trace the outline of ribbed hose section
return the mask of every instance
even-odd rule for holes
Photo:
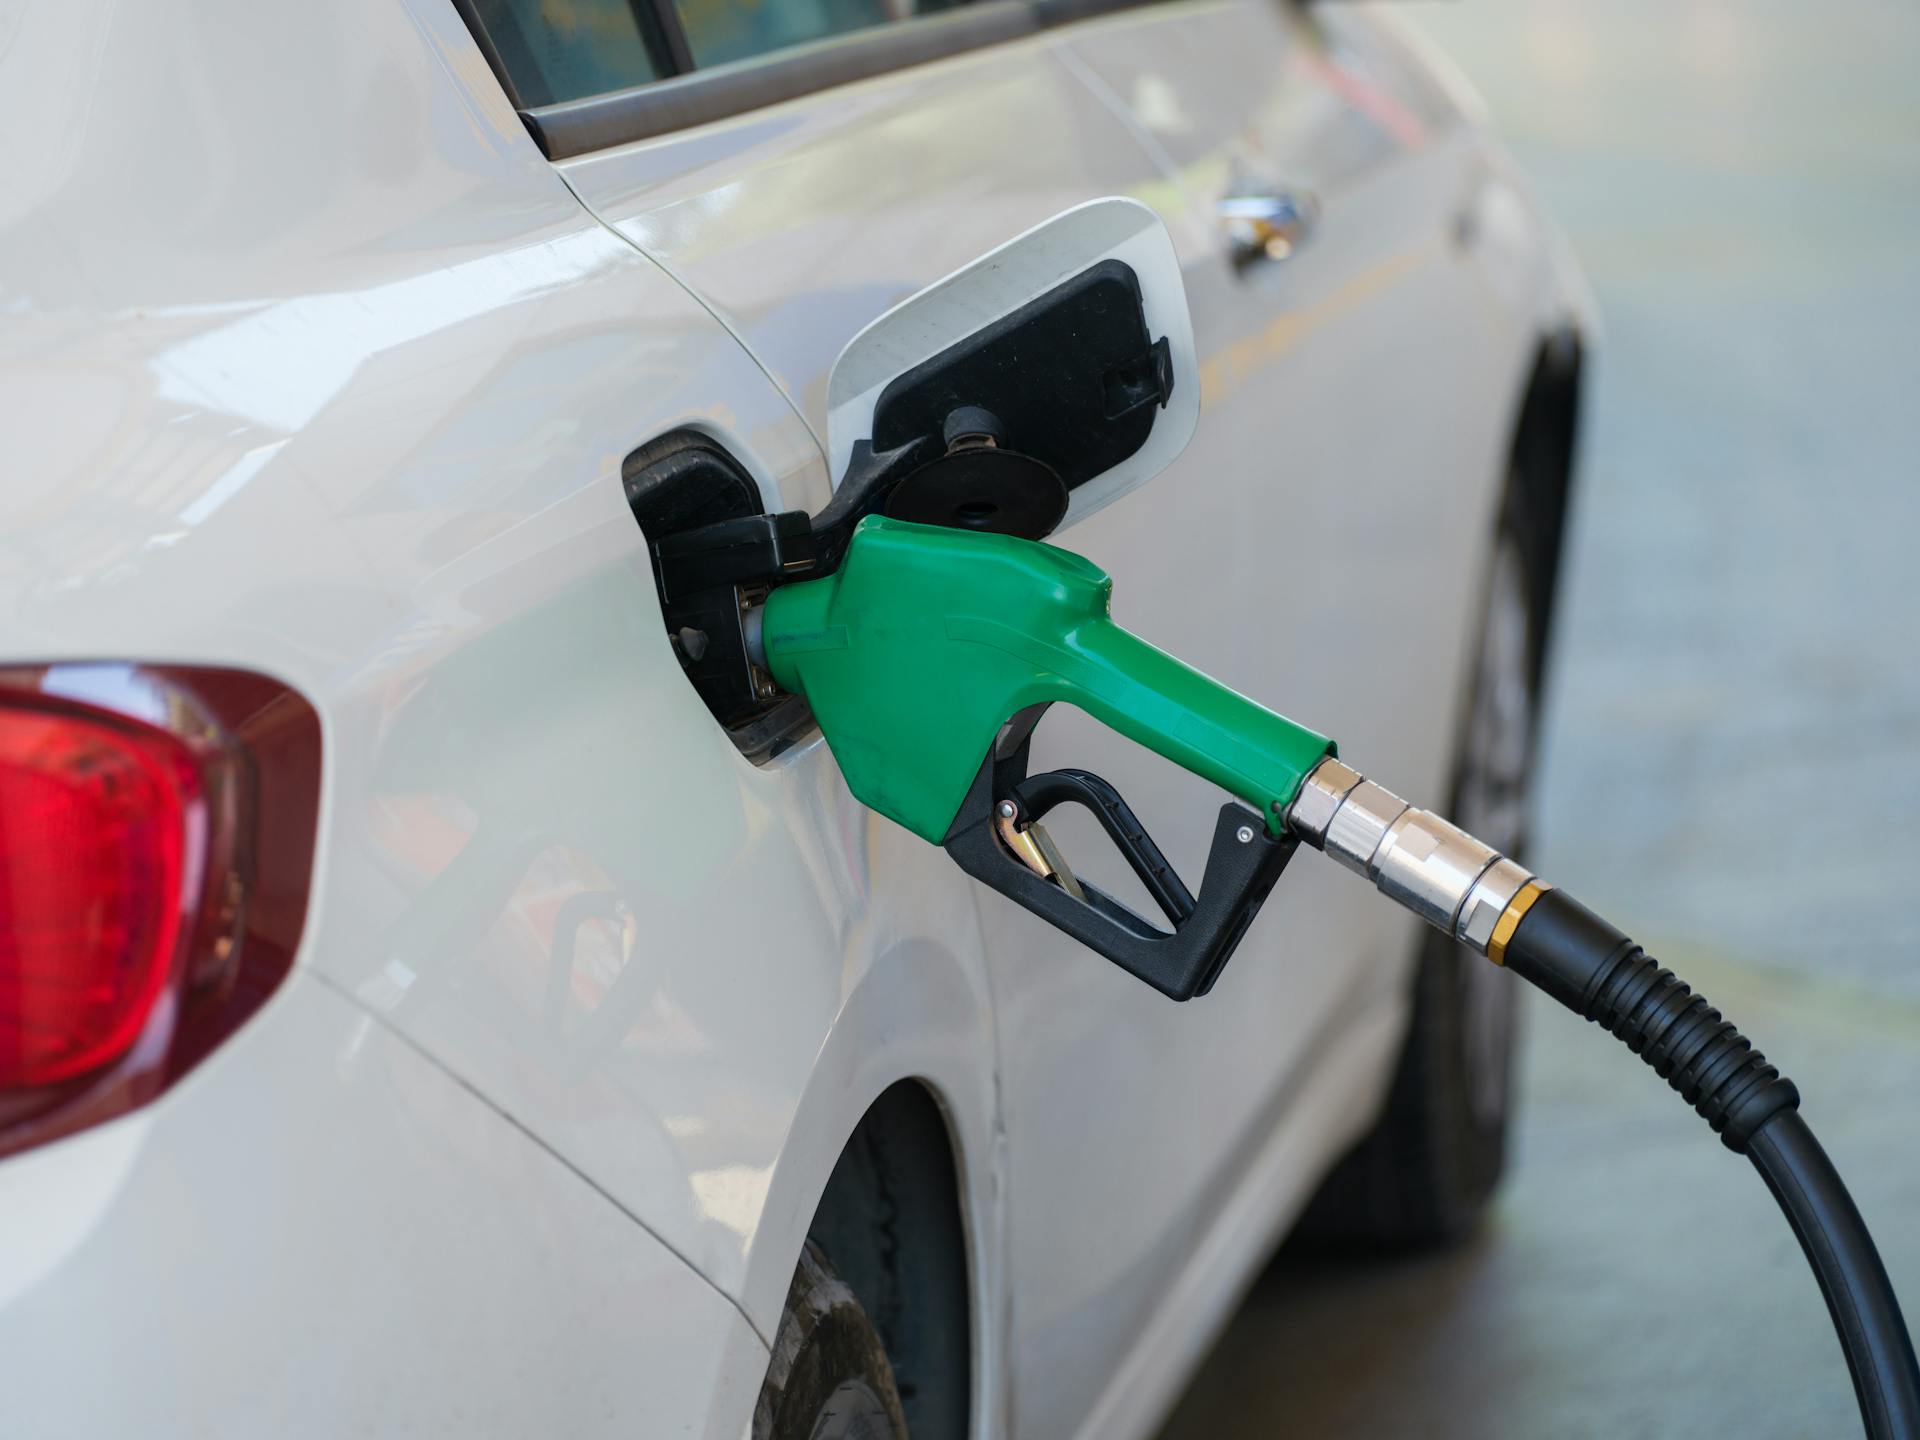
[[[1721,1013],[1612,926],[1560,891],[1547,891],[1529,908],[1506,947],[1504,965],[1587,1019],[1601,1025],[1644,1059],[1737,1153],[1744,1153],[1753,1134],[1777,1113],[1798,1107],[1798,1090]]]

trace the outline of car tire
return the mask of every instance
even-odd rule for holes
[[[794,1274],[753,1418],[752,1440],[907,1440],[908,1432],[888,1357],[878,1332],[851,1289],[837,1275],[818,1246],[808,1240]]]
[[[1303,1218],[1301,1232],[1310,1238],[1384,1247],[1428,1246],[1455,1241],[1474,1229],[1503,1171],[1513,1095],[1512,1067],[1522,988],[1513,977],[1438,931],[1421,928],[1410,1023],[1382,1113],[1374,1126],[1331,1172]],[[1529,523],[1531,493],[1516,474],[1508,486],[1488,564],[1478,635],[1450,789],[1448,816],[1493,847],[1516,858],[1524,853],[1546,626],[1552,600],[1553,568],[1541,565],[1540,526]]]

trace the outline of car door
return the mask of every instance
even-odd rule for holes
[[[1133,194],[1158,208],[1177,238],[1194,306],[1204,409],[1199,440],[1172,472],[1061,538],[1113,571],[1119,619],[1261,698],[1346,733],[1408,775],[1437,774],[1446,743],[1344,658],[1399,635],[1382,666],[1412,652],[1436,713],[1449,712],[1467,585],[1448,586],[1408,622],[1405,589],[1328,592],[1345,558],[1296,536],[1351,535],[1363,556],[1405,565],[1482,497],[1450,494],[1459,458],[1429,451],[1437,420],[1472,388],[1465,379],[1412,384],[1439,357],[1419,351],[1459,319],[1458,284],[1435,255],[1444,180],[1405,162],[1425,141],[1356,103],[1347,61],[1316,22],[1262,0],[1152,6],[1052,28],[1057,12],[992,6],[786,53],[779,42],[831,34],[836,16],[796,4],[773,30],[764,9],[693,0],[667,15],[691,74],[617,96],[528,107],[529,122],[584,203],[700,296],[823,437],[828,373],[845,342],[892,304],[1060,210],[1102,194]],[[1173,1289],[1203,1285],[1192,1258],[1238,1196],[1266,1197],[1234,1223],[1264,1234],[1279,1195],[1299,1192],[1321,1160],[1366,1118],[1394,1042],[1402,928],[1287,889],[1211,999],[1176,1009],[996,896],[979,897],[1001,1055],[1016,1430],[1063,1435],[1126,1402],[1126,1375],[1169,1374],[1165,1360],[1145,1364]],[[1197,869],[1217,801],[1169,768],[1067,716],[1042,728],[1041,760],[1086,764],[1114,779],[1189,873]],[[1295,183],[1320,193],[1320,233],[1294,257],[1237,268],[1217,205],[1231,194]],[[874,895],[874,906],[908,913],[926,897]],[[920,842],[884,827],[874,842],[907,853]]]
[[[1054,53],[1121,115],[1177,186],[1192,222],[1185,277],[1201,364],[1202,417],[1189,452],[1153,486],[1087,520],[1066,540],[1112,572],[1121,623],[1269,705],[1335,735],[1345,752],[1441,802],[1454,738],[1455,701],[1524,345],[1457,243],[1456,221],[1475,188],[1478,162],[1443,98],[1405,84],[1389,43],[1340,7],[1231,3],[1151,6],[1055,33]],[[1413,928],[1344,878],[1304,859],[1283,882],[1213,993],[1178,1012],[1117,987],[1094,1007],[1085,956],[997,969],[1016,1193],[1041,1202],[1015,1217],[1017,1263],[1050,1310],[1022,1321],[1022,1413],[1098,1435],[1162,1403],[1201,1334],[1327,1163],[1372,1117],[1398,1041]],[[1088,723],[1042,727],[1035,764],[1078,763],[1112,776],[1186,874],[1200,867],[1214,808],[1189,780]],[[1241,200],[1278,202],[1309,221],[1268,252],[1235,253]],[[1002,956],[1015,944],[989,913],[989,944]]]

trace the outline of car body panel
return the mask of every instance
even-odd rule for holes
[[[1171,471],[1063,537],[1115,575],[1117,618],[1427,787],[1440,784],[1467,614],[1517,387],[1545,317],[1576,304],[1549,233],[1477,127],[1368,19],[1314,21],[1381,48],[1377,76],[1286,9],[1246,0],[1143,9],[554,167],[538,154],[450,4],[22,6],[0,21],[0,658],[242,664],[307,695],[324,727],[323,833],[297,976],[246,1031],[150,1111],[0,1166],[0,1232],[102,1169],[133,1175],[39,1282],[0,1302],[0,1330],[31,1316],[35,1345],[76,1347],[124,1263],[129,1315],[188,1297],[182,1320],[250,1324],[239,1352],[304,1345],[336,1357],[343,1381],[405,1388],[374,1347],[388,1326],[418,1388],[382,1413],[424,1416],[435,1397],[524,1343],[536,1360],[474,1377],[503,1429],[595,1430],[617,1408],[735,1424],[752,1393],[813,1208],[846,1138],[872,1099],[901,1077],[928,1084],[958,1155],[974,1283],[976,1430],[1031,1435],[1149,1432],[1209,1327],[1383,1088],[1403,1018],[1407,932],[1356,884],[1286,881],[1214,997],[1176,1008],[990,896],[937,851],[854,804],[817,735],[761,765],[748,764],[700,706],[664,637],[642,538],[620,489],[635,447],[677,428],[719,440],[750,471],[769,507],[818,510],[828,375],[838,348],[867,320],[1025,228],[1084,199],[1126,193],[1167,220],[1186,273],[1201,363],[1203,422]],[[254,1197],[286,1235],[317,1227],[283,1315],[214,1274],[200,1289],[145,1253],[167,1249],[166,1215],[143,1198],[194,1156],[193,1187]],[[1210,207],[1237,164],[1295,171],[1324,192],[1315,243],[1270,273],[1237,276],[1225,262]],[[1216,800],[1070,717],[1042,729],[1050,761],[1108,771],[1194,872]],[[434,1340],[426,1291],[393,1298],[373,1283],[306,1313],[330,1266],[341,1276],[407,1268],[392,1235],[373,1233],[357,1192],[391,1193],[401,1214],[474,1212],[416,1244],[426,1287],[472,1252],[514,1250],[444,1283],[464,1349]],[[302,1132],[224,1148],[205,1127],[267,1080],[337,1108]],[[582,1248],[557,1255],[513,1231],[562,1214]],[[590,1327],[576,1355],[507,1328],[537,1321]],[[1416,136],[1350,93],[1352,72],[1427,127]],[[461,1284],[516,1297],[492,1331]],[[344,1400],[299,1415],[233,1414],[340,1429]],[[658,1324],[683,1308],[704,1365]],[[493,1170],[447,1157],[469,1125]],[[213,1389],[212,1370],[157,1348],[184,1380]]]
[[[1026,40],[905,70],[688,131],[563,161],[556,167],[591,209],[701,296],[789,395],[824,443],[832,363],[854,334],[893,305],[1051,217],[1091,199],[1114,194],[1165,200],[1152,162],[1040,40]]]
[[[620,1435],[675,1434],[737,1440],[750,1416],[767,1350],[736,1306],[512,1123],[325,981],[302,973],[228,1048],[148,1110],[0,1164],[0,1348],[6,1354],[6,1431],[41,1438],[149,1434],[240,1437],[415,1433]]]

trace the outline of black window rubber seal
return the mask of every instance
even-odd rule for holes
[[[532,136],[549,160],[559,161],[709,123],[841,85],[1026,37],[1067,23],[1168,0],[990,0],[941,14],[889,23],[758,58],[718,66],[599,95],[518,111]]]

